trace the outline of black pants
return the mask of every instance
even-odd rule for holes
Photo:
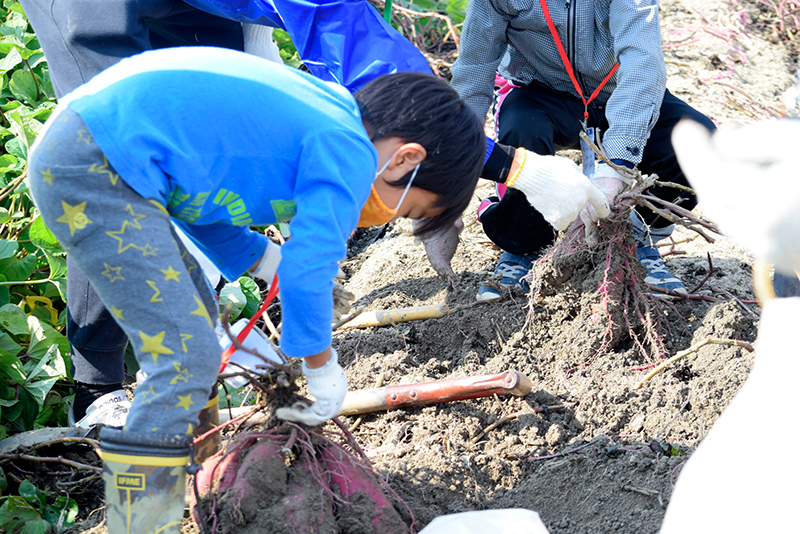
[[[121,59],[152,49],[191,45],[224,47],[243,50],[242,24],[210,15],[177,0],[20,0],[47,58],[52,82],[58,99]],[[68,256],[67,311],[67,336],[72,346],[73,379],[90,384],[114,384],[124,381],[124,354],[127,338],[103,304],[88,280]]]
[[[564,93],[554,92],[537,84],[511,90],[500,109],[498,142],[507,145],[522,147],[542,155],[552,155],[558,150],[579,148],[584,105],[577,97]],[[553,243],[556,233],[539,212],[528,203],[524,194],[514,189],[508,189],[502,200],[486,209],[481,216],[484,231],[491,240],[501,248],[514,254],[528,254],[540,251]],[[711,120],[666,90],[658,121],[652,131],[644,150],[642,160],[638,167],[644,174],[656,173],[661,180],[689,185],[678,164],[670,139],[672,130],[680,119],[689,117],[711,129],[715,128]],[[650,191],[657,197],[673,202],[680,199],[682,208],[691,209],[697,204],[694,196],[674,188],[654,188]],[[590,104],[588,125],[607,131],[608,127],[604,107]],[[645,209],[637,209],[647,224],[657,227],[669,226],[669,222]]]

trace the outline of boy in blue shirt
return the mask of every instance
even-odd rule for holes
[[[219,370],[219,348],[213,326],[217,305],[201,273],[174,234],[170,221],[175,221],[230,280],[250,271],[267,280],[276,269],[280,279],[283,320],[282,352],[302,359],[314,405],[280,408],[278,417],[315,425],[337,415],[348,385],[331,344],[332,284],[349,236],[357,224],[382,224],[400,216],[427,219],[419,233],[432,232],[452,224],[468,205],[482,166],[486,143],[480,122],[443,79],[415,72],[379,77],[352,96],[346,90],[283,66],[231,50],[194,47],[158,50],[125,59],[63,98],[37,141],[29,162],[29,186],[43,217],[129,337],[147,378],[139,387],[124,430],[105,428],[101,434],[110,532],[179,532],[183,508],[183,484],[191,433]],[[291,220],[293,237],[281,249],[248,227]]]

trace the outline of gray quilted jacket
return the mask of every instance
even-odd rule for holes
[[[605,105],[610,128],[602,137],[608,156],[638,163],[650,132],[657,119],[666,86],[666,70],[662,52],[657,0],[549,0],[548,5],[553,21],[586,98],[593,93],[617,61],[621,66],[594,101]],[[480,117],[485,117],[492,100],[495,73],[522,84],[536,81],[552,89],[577,95],[551,35],[538,0],[470,0],[461,38],[460,54],[452,69],[452,85]]]

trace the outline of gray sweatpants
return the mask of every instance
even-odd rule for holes
[[[199,411],[206,405],[219,369],[221,352],[214,330],[218,304],[201,270],[174,233],[165,207],[136,193],[111,167],[80,117],[69,109],[62,109],[47,126],[29,160],[28,185],[45,222],[93,286],[106,308],[110,310],[133,344],[139,364],[147,374],[146,380],[138,386],[126,428],[136,432],[190,434],[197,423]]]

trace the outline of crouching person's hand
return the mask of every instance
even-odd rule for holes
[[[432,234],[422,235],[418,238],[424,245],[427,257],[431,265],[438,274],[447,280],[451,287],[455,288],[455,274],[452,268],[451,263],[459,242],[459,235],[464,227],[463,221],[460,216],[452,226],[438,231]],[[424,218],[411,222],[415,230],[424,224]]]
[[[308,425],[319,425],[339,414],[348,386],[342,367],[338,364],[338,355],[334,349],[330,348],[331,358],[320,368],[309,368],[304,359],[302,369],[307,381],[310,395],[314,396],[316,401],[309,406],[305,403],[299,401],[290,407],[279,408],[276,412],[277,417],[287,421],[298,422]]]
[[[578,217],[588,204],[599,217],[608,217],[610,210],[606,195],[587,178],[583,174],[575,163],[567,158],[556,156],[543,156],[518,147],[515,157],[517,167],[505,184],[524,193],[529,203],[557,230],[563,230]]]

